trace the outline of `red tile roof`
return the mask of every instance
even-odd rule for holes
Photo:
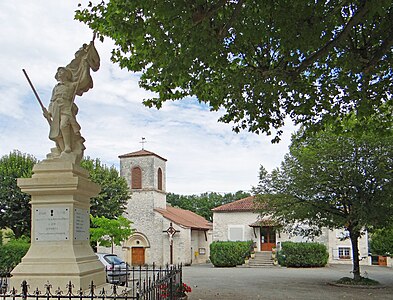
[[[255,211],[254,198],[256,197],[252,196],[247,197],[233,202],[222,205],[211,210],[214,212],[238,211]]]
[[[253,227],[270,226],[278,226],[278,223],[276,221],[269,219],[271,218],[267,216],[262,219],[259,219],[254,222],[248,226]]]
[[[212,223],[208,222],[204,217],[198,215],[191,211],[178,208],[167,205],[166,209],[157,208],[154,210],[158,212],[163,216],[176,224],[191,228],[191,229],[206,230],[212,230]]]
[[[167,161],[168,160],[152,152],[143,149],[135,152],[133,152],[126,154],[120,155],[117,157],[122,158],[134,157],[147,156],[155,156],[165,161]]]

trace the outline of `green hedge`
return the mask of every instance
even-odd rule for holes
[[[329,255],[327,249],[325,245],[317,243],[305,243],[283,242],[281,245],[281,249],[278,254],[278,261],[280,265],[290,267],[322,267],[327,264]]]
[[[243,264],[245,258],[250,256],[251,251],[253,243],[252,241],[241,242],[223,241],[217,241],[210,244],[210,259],[212,263],[215,267],[232,267]]]
[[[27,241],[22,239],[17,240],[11,240],[7,243],[0,246],[0,276],[9,276],[9,274],[20,262],[27,252],[31,244]]]

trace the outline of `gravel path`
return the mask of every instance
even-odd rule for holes
[[[323,268],[300,269],[276,267],[264,268],[216,268],[209,264],[195,265],[183,268],[183,281],[192,287],[192,291],[189,295],[189,300],[208,300],[223,299],[227,300],[270,299],[319,299],[323,300],[344,299],[364,300],[375,299],[393,299],[393,269],[384,267],[372,266],[361,266],[362,276],[377,280],[382,284],[383,288],[371,289],[344,287],[339,287],[329,284],[344,276],[351,277],[351,265],[333,265]]]

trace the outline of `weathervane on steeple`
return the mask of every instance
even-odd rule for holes
[[[142,150],[144,150],[144,144],[148,142],[146,140],[143,136],[142,138],[142,141],[140,142],[142,145]]]

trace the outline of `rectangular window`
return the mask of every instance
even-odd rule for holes
[[[228,228],[228,240],[231,241],[243,241],[244,239],[244,226],[242,225],[229,225]]]
[[[351,257],[351,248],[349,247],[339,247],[338,249],[339,259],[350,259]]]

